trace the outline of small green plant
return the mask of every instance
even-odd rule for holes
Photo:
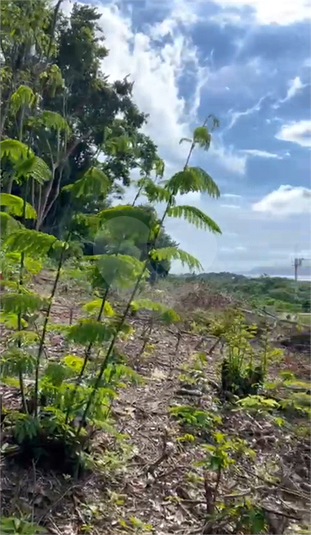
[[[14,535],[18,534],[23,535],[30,535],[43,534],[44,532],[43,528],[35,524],[24,519],[15,517],[16,516],[6,517],[2,516],[0,522],[0,532],[3,534],[10,534]]]
[[[178,406],[170,407],[169,412],[172,416],[178,420],[181,425],[189,428],[197,432],[212,429],[215,424],[221,423],[221,418],[213,413],[196,408],[189,405],[182,405]]]

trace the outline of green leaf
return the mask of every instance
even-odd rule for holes
[[[150,203],[151,202],[167,202],[169,201],[171,197],[171,193],[166,189],[162,187],[157,185],[150,179],[145,179],[144,182],[144,193],[147,197]]]
[[[6,293],[1,296],[1,309],[6,313],[23,314],[28,314],[39,310],[46,301],[40,295],[33,293]]]
[[[210,146],[211,140],[211,136],[206,126],[199,126],[194,130],[193,137],[193,142],[198,145],[205,150],[208,150]]]
[[[220,192],[216,184],[210,176],[200,167],[189,167],[177,173],[167,181],[165,187],[175,196],[177,193],[184,194],[191,192],[203,192],[207,193],[212,197],[219,197]]]
[[[221,231],[217,224],[209,217],[203,212],[199,209],[193,206],[181,205],[169,208],[167,213],[169,217],[183,218],[200,229],[209,230],[214,233],[221,233]]]
[[[87,312],[91,313],[95,311],[97,312],[100,308],[102,304],[102,299],[98,299],[87,303],[81,308]],[[112,317],[116,314],[113,308],[108,301],[105,301],[104,306],[104,315]]]
[[[83,345],[88,344],[102,343],[110,340],[114,332],[110,325],[93,320],[89,319],[85,319],[87,320],[82,320],[76,324],[70,327],[67,335],[69,340]]]
[[[109,179],[105,173],[99,169],[91,167],[83,176],[72,184],[70,184],[64,187],[63,190],[68,191],[75,197],[79,198],[84,197],[91,195],[97,197],[103,194],[107,194],[111,186]]]
[[[29,158],[33,155],[33,151],[28,146],[21,142],[17,140],[13,139],[5,139],[0,142],[0,151],[1,159],[6,156],[14,163],[18,162],[22,159],[24,160]]]
[[[42,257],[53,247],[57,245],[61,246],[63,244],[53,236],[39,231],[23,229],[10,234],[2,246],[9,252],[15,252],[24,253],[30,256],[35,256]]]
[[[23,107],[30,107],[34,100],[34,94],[31,88],[27,86],[23,85],[22,85],[18,87],[18,88],[12,95],[10,100],[11,100],[12,111],[15,113],[21,109]]]
[[[0,207],[6,207],[9,214],[20,217],[23,215],[24,205],[24,200],[20,197],[11,194],[5,193],[0,193]],[[37,214],[34,208],[30,204],[26,202],[26,206],[25,215],[26,219],[37,219]]]
[[[35,155],[31,155],[27,159],[23,159],[20,164],[18,162],[15,166],[16,178],[25,177],[27,178],[32,177],[37,183],[41,184],[52,179],[52,175],[51,171],[45,161],[41,158]]]
[[[117,256],[105,254],[103,255],[98,255],[95,257],[97,261],[93,274],[92,283],[94,288],[103,287],[113,284],[122,287],[130,287],[135,281],[141,273],[144,267],[144,262],[142,262],[136,258],[128,255],[122,255],[120,254]]]
[[[6,212],[0,212],[0,223],[1,235],[2,239],[6,237],[9,234],[17,230],[22,227],[22,225]]]
[[[175,247],[166,247],[168,248],[155,249],[151,250],[149,254],[150,258],[154,260],[166,260],[170,261],[172,260],[176,260],[180,261],[183,266],[186,265],[192,270],[194,269],[203,270],[203,268],[199,261],[194,257],[188,253]]]
[[[70,128],[66,120],[59,113],[48,110],[44,110],[39,119],[46,128],[53,129],[63,131],[70,132]]]
[[[125,217],[132,218],[137,220],[145,225],[149,228],[153,221],[153,214],[141,208],[135,207],[128,205],[121,205],[101,211],[97,216],[101,223],[109,221],[116,218]]]
[[[0,361],[1,365],[1,374],[5,377],[14,376],[18,376],[20,373],[30,375],[35,371],[36,358],[34,356],[22,349],[16,347],[5,352]]]

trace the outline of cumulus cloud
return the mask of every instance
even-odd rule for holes
[[[279,154],[272,153],[265,151],[254,149],[248,149],[246,150],[242,150],[239,152],[246,154],[247,154],[250,156],[264,158],[269,158],[282,159],[282,156],[277,155]]]
[[[271,192],[258,202],[252,205],[252,209],[256,212],[268,213],[269,214],[286,216],[287,215],[307,213],[311,211],[311,189],[306,188],[299,186],[300,187],[295,187],[288,185],[282,185],[276,190]]]
[[[302,120],[298,122],[294,122],[290,124],[284,124],[278,132],[275,137],[280,140],[291,142],[298,144],[303,147],[311,147],[311,120]]]
[[[228,204],[221,204],[221,206],[220,204],[221,208],[232,209],[240,209],[240,206],[238,205],[230,204],[232,205]]]

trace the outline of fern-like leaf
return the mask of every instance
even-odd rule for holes
[[[6,207],[9,214],[20,217],[23,215],[24,205],[24,200],[20,197],[11,194],[5,193],[0,193],[0,207]],[[37,219],[37,214],[34,208],[30,204],[26,202],[25,211],[25,219]]]
[[[82,177],[75,182],[64,187],[63,190],[68,191],[75,197],[79,198],[84,197],[91,195],[97,197],[108,192],[111,185],[109,179],[105,173],[99,169],[91,167]]]
[[[166,189],[176,196],[177,193],[184,194],[191,192],[203,192],[207,193],[212,197],[219,197],[220,193],[216,184],[210,176],[200,167],[187,167],[184,170],[177,173],[166,182]]]
[[[217,224],[208,216],[203,212],[199,209],[193,206],[183,205],[175,206],[168,209],[167,215],[171,217],[179,218],[183,218],[200,229],[209,230],[214,233],[221,233],[221,231]]]
[[[2,295],[1,300],[1,308],[5,313],[22,314],[22,315],[31,313],[39,310],[46,301],[40,297],[40,295],[33,293],[7,293]]]
[[[185,265],[189,267],[192,271],[194,269],[203,270],[202,266],[198,260],[194,257],[188,253],[175,247],[165,247],[167,248],[154,249],[150,251],[149,255],[151,259],[156,261],[167,260],[169,261],[176,260],[180,261],[183,266]]]
[[[11,103],[12,111],[15,113],[24,107],[30,107],[34,100],[34,93],[30,87],[28,86],[22,85],[18,87],[18,89],[12,94],[11,99]]]
[[[123,217],[133,218],[133,220],[138,220],[149,228],[153,220],[153,215],[152,213],[137,207],[135,207],[128,205],[121,205],[101,211],[97,216],[101,223],[109,221],[116,218]]]
[[[2,239],[6,237],[9,234],[13,232],[18,230],[22,225],[6,212],[0,212],[0,223],[1,235]]]
[[[211,136],[206,126],[199,126],[194,130],[193,137],[193,142],[205,150],[208,150],[210,146],[211,140]]]
[[[87,303],[82,307],[83,310],[89,313],[98,312],[100,308],[102,303],[102,299],[98,299]],[[112,317],[116,314],[113,308],[108,301],[105,301],[104,308],[104,314],[107,316]]]
[[[96,321],[97,320],[86,319],[79,322],[71,327],[68,331],[68,336],[67,334],[69,340],[82,345],[91,344],[101,343],[106,342],[110,340],[114,333],[114,329],[110,325]]]
[[[144,182],[144,192],[147,197],[149,202],[167,202],[170,200],[171,194],[169,190],[157,185],[150,179],[146,179]]]
[[[70,128],[67,122],[63,117],[63,116],[56,112],[48,110],[44,110],[40,117],[40,122],[46,127],[50,129],[53,129],[70,133]]]
[[[132,285],[141,273],[144,267],[144,263],[132,256],[119,254],[118,256],[105,254],[96,256],[97,262],[92,278],[92,283],[94,288],[101,288],[113,284],[125,288]]]
[[[9,350],[2,356],[1,361],[1,372],[4,377],[13,376],[17,376],[22,373],[23,374],[32,374],[35,368],[35,357],[22,349],[16,347]]]
[[[1,160],[5,156],[9,158],[12,163],[15,163],[33,156],[33,151],[28,146],[21,142],[17,140],[13,139],[5,139],[0,142],[0,150]]]
[[[52,247],[58,246],[62,246],[62,243],[53,236],[42,232],[27,229],[23,229],[9,235],[4,242],[3,246],[7,252],[12,252],[25,253],[26,255],[40,257],[44,256]]]
[[[18,178],[23,177],[27,178],[31,177],[35,180],[40,184],[42,184],[52,178],[52,173],[45,161],[41,158],[35,155],[31,155],[27,159],[23,159],[20,163],[18,162],[15,166],[16,177]]]

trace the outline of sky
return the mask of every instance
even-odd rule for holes
[[[201,124],[210,113],[220,120],[220,126],[214,134],[209,152],[195,152],[191,163],[205,169],[217,183],[221,192],[220,199],[212,199],[204,194],[190,194],[180,199],[183,204],[193,204],[213,218],[223,231],[221,236],[201,231],[179,219],[167,219],[166,229],[183,249],[197,257],[206,271],[261,272],[270,266],[286,268],[291,274],[294,255],[311,259],[311,186],[310,182],[311,120],[310,110],[311,98],[311,0],[215,0],[134,0],[113,2],[91,0],[102,16],[99,22],[104,34],[109,54],[103,61],[102,70],[112,81],[127,76],[134,82],[133,99],[141,110],[150,115],[144,130],[158,146],[159,155],[166,161],[166,179],[184,166],[187,146],[179,143],[180,138],[191,136],[193,129]],[[65,0],[64,9],[69,10],[73,2]],[[177,263],[173,269],[180,272],[181,268]]]

